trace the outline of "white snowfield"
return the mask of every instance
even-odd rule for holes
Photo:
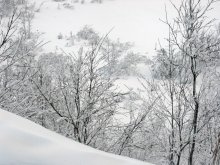
[[[46,129],[28,120],[6,111],[0,109],[0,165],[150,165],[149,163],[145,163],[140,161],[128,158],[107,153],[100,151],[76,142],[70,139],[64,137]]]

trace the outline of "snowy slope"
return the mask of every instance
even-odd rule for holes
[[[84,5],[73,3],[75,0],[65,0],[62,2],[56,2],[53,0],[28,0],[31,2],[35,2],[36,8],[40,8],[39,12],[35,12],[35,17],[33,23],[33,28],[32,30],[44,33],[43,38],[47,41],[52,41],[46,45],[46,51],[54,51],[55,48],[65,48],[65,43],[57,39],[58,34],[69,35],[71,31],[74,34],[80,30],[85,25],[89,25],[102,34],[106,34],[109,30],[113,28],[109,36],[114,39],[118,38],[122,41],[135,42],[135,50],[142,53],[147,52],[149,56],[154,55],[155,46],[159,39],[163,45],[164,37],[167,37],[168,31],[167,26],[159,20],[165,20],[165,4],[167,8],[169,18],[174,17],[176,11],[172,8],[169,0],[105,0],[103,4],[97,4],[85,3]],[[220,19],[219,11],[220,9],[220,3],[216,3],[214,10],[209,13],[214,18]],[[68,4],[74,8],[69,9],[64,7],[64,4]],[[171,0],[176,3],[181,1]]]
[[[135,42],[135,50],[142,52],[146,52],[150,53],[154,52],[155,44],[158,40],[159,36],[163,38],[164,31],[161,31],[161,26],[166,29],[166,27],[159,20],[159,18],[162,18],[164,13],[160,10],[164,8],[164,3],[169,0],[154,1],[150,2],[150,4],[148,0],[105,0],[103,4],[95,4],[87,3],[83,5],[79,4],[75,4],[72,0],[66,0],[62,2],[55,2],[52,0],[29,0],[36,3],[36,7],[41,6],[40,10],[39,12],[35,13],[35,18],[33,24],[33,30],[35,31],[44,32],[43,38],[47,41],[52,41],[46,45],[46,51],[53,51],[57,48],[65,48],[65,43],[57,39],[57,35],[60,33],[64,35],[68,35],[72,32],[75,33],[79,31],[84,25],[89,25],[102,34],[106,34],[109,30],[113,28],[109,36],[114,39],[120,38],[120,40],[124,42],[128,41],[131,42]],[[62,5],[67,3],[74,7],[72,9],[68,9]]]
[[[15,115],[0,109],[0,165],[150,165],[150,164],[124,157],[106,153],[89,147],[73,141],[46,129],[28,120]]]

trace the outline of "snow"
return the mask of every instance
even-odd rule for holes
[[[140,161],[128,158],[99,151],[64,137],[46,129],[28,120],[6,111],[0,109],[0,165],[65,165],[118,165],[150,165],[149,163],[145,163]]]
[[[74,34],[87,24],[103,35],[109,32],[113,28],[108,37],[115,39],[119,38],[122,42],[130,42],[135,43],[134,50],[143,53],[147,52],[149,56],[153,56],[155,53],[154,49],[159,47],[158,40],[162,45],[165,41],[164,38],[166,38],[168,33],[167,27],[160,19],[165,20],[165,4],[167,9],[169,18],[175,17],[175,12],[169,0],[106,0],[101,4],[97,4],[85,3],[85,5],[73,3],[73,0],[66,0],[62,2],[56,2],[52,0],[29,0],[36,3],[37,9],[41,5],[40,11],[35,13],[35,18],[33,22],[33,30],[44,33],[42,37],[47,41],[52,41],[47,44],[45,50],[48,52],[53,52],[57,49],[65,49],[65,40],[58,40],[57,36],[61,33],[65,36],[70,34],[71,31]],[[220,8],[220,3],[217,3],[214,9],[209,14],[220,20],[219,12]],[[68,3],[74,7],[73,9],[68,9],[63,6],[64,3]],[[171,0],[176,4],[178,1]]]
[[[57,48],[65,48],[65,43],[57,39],[58,34],[68,35],[72,32],[75,33],[81,29],[85,25],[89,25],[102,34],[106,34],[109,30],[113,29],[109,35],[110,37],[115,39],[119,37],[121,41],[125,42],[127,41],[132,42],[136,45],[134,49],[141,52],[154,52],[155,44],[158,40],[159,36],[163,36],[164,32],[161,33],[161,28],[167,29],[163,23],[159,21],[159,18],[163,17],[163,13],[161,13],[161,8],[164,9],[164,4],[159,1],[154,1],[150,2],[145,0],[128,0],[106,1],[102,4],[93,4],[87,3],[83,5],[73,3],[69,0],[62,2],[55,2],[52,0],[45,1],[43,0],[38,0],[36,6],[40,6],[41,2],[44,2],[39,12],[35,14],[35,18],[33,24],[33,28],[35,31],[44,32],[43,36],[45,40],[51,41],[47,46],[46,51],[53,51]],[[74,6],[74,9],[67,9],[63,7],[63,3],[68,3]]]

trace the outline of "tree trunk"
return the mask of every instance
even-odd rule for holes
[[[199,105],[198,98],[196,92],[197,75],[196,74],[196,59],[193,57],[191,57],[191,70],[193,77],[193,92],[194,106],[193,123],[192,122],[193,132],[192,143],[189,155],[189,165],[193,165],[193,157],[195,149],[196,143],[195,145],[196,140],[197,128],[197,124],[199,109]]]

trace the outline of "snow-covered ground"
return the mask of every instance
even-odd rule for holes
[[[135,42],[136,50],[143,52],[154,50],[155,43],[161,33],[157,33],[161,30],[161,23],[158,18],[163,17],[160,11],[164,4],[159,1],[153,1],[149,4],[148,0],[105,0],[103,4],[95,4],[87,3],[83,5],[74,3],[70,0],[66,0],[62,2],[55,2],[52,0],[36,0],[36,7],[40,6],[41,3],[44,3],[41,7],[40,12],[36,13],[35,16],[33,27],[35,31],[43,32],[45,34],[43,36],[46,41],[51,41],[47,46],[47,51],[53,51],[57,47],[63,49],[64,43],[56,38],[60,32],[64,35],[68,35],[72,32],[75,33],[81,29],[85,25],[89,25],[99,32],[103,35],[113,28],[109,36],[113,38],[120,38],[120,40],[125,41]],[[68,9],[63,6],[68,3],[75,7],[72,9]]]
[[[71,31],[74,34],[80,30],[84,25],[89,25],[103,35],[109,32],[113,28],[109,36],[114,39],[118,38],[122,41],[127,42],[127,41],[135,43],[135,50],[143,53],[148,52],[149,57],[155,54],[154,50],[159,39],[162,44],[166,36],[167,38],[168,31],[166,25],[160,21],[160,19],[165,20],[165,4],[167,9],[169,18],[173,17],[175,12],[169,0],[106,0],[101,4],[88,3],[82,4],[78,3],[74,3],[74,0],[65,0],[61,2],[56,2],[53,0],[29,0],[36,3],[36,7],[41,9],[35,13],[35,18],[33,22],[33,30],[44,33],[43,38],[47,41],[52,41],[45,46],[45,51],[53,51],[57,48],[65,48],[65,42],[58,40],[58,34],[69,35]],[[210,13],[211,16],[220,20],[219,10],[220,12],[220,3],[216,3],[215,8]],[[69,3],[70,8],[65,7]],[[172,0],[175,3],[181,2]]]
[[[146,163],[136,160],[99,151],[89,147],[73,141],[46,129],[28,120],[23,118],[0,109],[0,165],[151,165]]]

